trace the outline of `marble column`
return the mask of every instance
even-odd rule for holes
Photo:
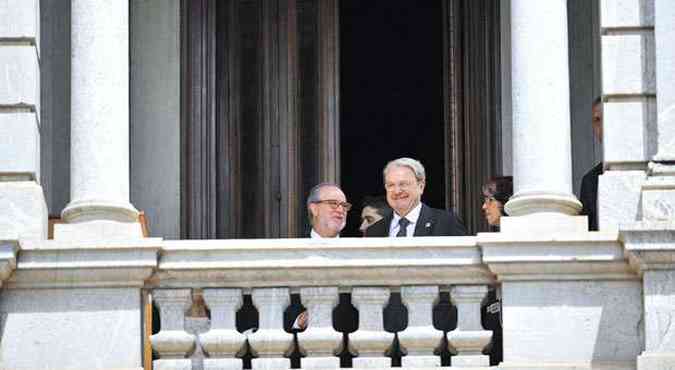
[[[71,201],[62,213],[62,218],[69,223],[101,220],[123,222],[135,222],[138,218],[138,212],[129,201],[129,1],[73,0],[71,12],[71,41],[72,45],[71,66]]]
[[[576,215],[582,206],[572,192],[568,56],[567,5],[566,0],[534,1],[512,0],[511,4],[512,44],[513,139],[514,157],[514,195],[505,207],[510,216],[542,215],[546,214],[554,216]],[[503,231],[508,231],[509,221],[503,227]],[[571,225],[575,228],[580,225]]]

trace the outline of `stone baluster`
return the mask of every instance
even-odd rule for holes
[[[227,369],[242,369],[243,365],[242,360],[234,356],[239,354],[246,340],[245,336],[236,330],[236,312],[242,305],[242,294],[241,289],[205,289],[203,295],[207,305],[211,311],[211,327],[209,331],[199,335],[200,342],[203,350],[210,357],[204,360],[204,370]]]
[[[253,304],[259,310],[259,329],[254,333],[248,335],[248,342],[253,353],[257,358],[252,359],[252,369],[285,369],[290,368],[290,360],[284,356],[289,354],[292,349],[293,340],[293,336],[283,330],[283,313],[290,303],[290,297],[288,288],[264,288],[262,289],[254,289],[252,295]]]
[[[458,322],[456,330],[452,331],[447,334],[448,344],[451,351],[455,351],[458,354],[452,358],[452,367],[485,367],[489,366],[489,356],[482,354],[482,350],[488,345],[492,337],[492,333],[483,329],[481,323],[481,303],[487,295],[488,290],[486,286],[453,286],[451,289],[451,301],[457,308]]]
[[[402,367],[422,368],[423,367],[437,367],[441,366],[440,357],[433,354],[434,349],[438,347],[442,342],[443,332],[433,327],[433,306],[438,298],[439,290],[437,286],[406,286],[401,288],[401,296],[403,304],[407,307],[409,315],[408,327],[403,331],[397,334],[403,351],[407,355],[402,358]]]
[[[195,346],[195,336],[187,333],[184,329],[185,312],[192,306],[191,290],[187,289],[157,289],[153,291],[152,296],[160,311],[161,329],[159,333],[152,335],[151,340],[153,348],[159,355],[160,359],[153,361],[153,368],[156,370],[192,370],[192,365],[191,360],[185,358],[188,354],[192,352]]]
[[[353,359],[353,368],[383,368],[391,366],[391,358],[385,357],[385,353],[390,347],[394,338],[394,334],[385,331],[383,325],[383,310],[389,299],[390,293],[388,288],[376,288],[354,288],[352,292],[352,302],[359,312],[359,327],[357,331],[349,335],[349,349],[350,353],[359,357]]]
[[[310,288],[300,288],[300,294],[303,305],[307,308],[308,318],[308,324],[307,329],[303,332],[298,333],[298,340],[301,352],[308,356],[302,360],[302,369],[340,368],[339,358],[334,355],[339,351],[342,344],[342,334],[334,330],[332,324],[332,311],[336,306],[338,302],[338,289],[335,287],[312,287]]]

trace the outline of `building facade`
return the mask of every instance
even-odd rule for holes
[[[130,369],[315,368],[452,367],[522,369],[668,369],[675,367],[675,342],[671,323],[675,307],[675,91],[675,47],[675,5],[669,0],[442,1],[429,5],[429,14],[398,4],[365,12],[366,5],[334,0],[212,1],[0,0],[0,341],[0,369]],[[366,38],[374,27],[421,28],[425,19],[434,19],[429,32],[406,43],[407,32],[378,34],[376,41],[395,45],[406,55],[427,36],[439,41],[435,60],[438,70],[428,75],[438,90],[437,117],[419,124],[416,116],[392,117],[388,131],[406,131],[401,143],[429,167],[428,201],[460,213],[475,236],[397,240],[349,238],[319,241],[307,239],[304,203],[308,188],[321,181],[341,182],[347,193],[375,192],[384,160],[399,155],[397,138],[384,135],[375,145],[359,132],[372,121],[351,114],[360,108],[351,94],[366,87],[368,79],[354,73],[376,57],[350,52],[350,40]],[[490,175],[513,174],[514,189],[500,233],[487,233],[479,212],[479,185]],[[603,169],[598,188],[599,231],[590,233],[576,193],[583,174],[602,158]],[[500,293],[503,337],[499,342],[481,323],[481,304],[492,287]],[[310,313],[310,328],[295,335],[283,330],[284,314],[289,306],[302,304]],[[603,143],[592,140],[590,103],[601,95],[604,112]],[[396,306],[407,312],[407,325],[394,333],[383,326],[383,310]],[[336,328],[332,313],[346,305],[359,313],[353,331]],[[381,61],[374,66],[391,74],[392,90],[409,76],[423,75],[422,69],[391,69]],[[255,312],[257,332],[241,330],[241,307]],[[377,15],[395,6],[405,16],[375,23]],[[489,358],[491,341],[503,351],[503,358]],[[437,318],[442,305],[452,306],[455,313]],[[140,209],[149,220],[150,231],[144,230]],[[357,31],[365,16],[367,32]],[[425,137],[417,147],[410,138]],[[364,147],[370,159],[358,158]]]

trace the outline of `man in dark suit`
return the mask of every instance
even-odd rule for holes
[[[589,231],[598,231],[598,225],[597,203],[598,183],[599,176],[603,174],[603,163],[599,162],[584,175],[582,179],[580,193],[580,200],[583,206],[580,215],[588,215]],[[592,127],[595,138],[601,143],[603,134],[603,118],[602,101],[599,96],[593,103],[592,110]]]
[[[425,186],[425,169],[419,161],[409,158],[399,158],[388,163],[383,170],[384,181],[387,202],[394,212],[368,228],[366,232],[366,237],[404,236],[408,237],[417,236],[457,236],[466,235],[466,230],[453,213],[445,210],[431,208],[420,202]]]

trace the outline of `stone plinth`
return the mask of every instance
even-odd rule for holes
[[[613,364],[608,368],[631,368],[642,346],[640,325],[642,321],[641,298],[642,290],[640,282],[630,267],[616,232],[554,233],[548,236],[521,235],[517,238],[499,233],[479,234],[478,242],[483,248],[484,260],[502,283],[502,310],[505,368],[602,368],[608,364]]]
[[[675,313],[675,222],[670,221],[644,221],[622,226],[621,235],[632,265],[643,277],[645,349],[638,358],[638,370],[652,369],[659,370],[672,369],[675,365],[675,332],[672,326]]]
[[[0,180],[0,214],[0,229],[7,233],[14,234],[18,238],[36,240],[43,240],[47,238],[47,207],[41,186],[36,181],[4,181]]]
[[[156,266],[160,240],[149,239],[143,244],[129,244],[86,245],[62,243],[51,241],[19,240],[15,271],[4,284],[0,299],[0,310],[3,314],[3,326],[0,352],[3,368],[13,369],[84,368],[92,369],[141,368],[141,320],[142,306],[140,288]],[[12,250],[0,245],[0,276],[12,268],[12,260],[4,257]]]

